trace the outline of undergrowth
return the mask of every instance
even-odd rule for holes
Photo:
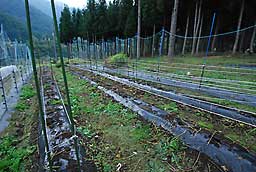
[[[14,137],[10,136],[6,136],[0,140],[0,159],[1,157],[0,164],[0,172],[7,172],[5,171],[12,172],[17,172],[21,170],[21,162],[33,153],[36,149],[36,147],[35,146],[19,147],[17,146],[19,142],[19,140],[16,140]]]
[[[106,60],[107,64],[113,67],[119,67],[127,65],[128,61],[128,56],[126,54],[120,53],[121,54],[117,54],[115,55],[110,57]]]
[[[22,88],[20,96],[20,100],[16,106],[17,111],[12,114],[9,125],[1,135],[0,142],[0,172],[13,172],[28,171],[27,166],[31,170],[32,164],[31,155],[35,152],[37,148],[36,149],[35,143],[30,143],[30,135],[32,131],[32,128],[36,122],[34,120],[34,113],[37,111],[33,105],[35,104],[35,92],[32,85],[27,85]]]
[[[89,161],[92,161],[96,164],[98,171],[109,172],[118,171],[144,172],[169,171],[168,163],[165,162],[173,163],[177,169],[191,166],[194,161],[188,157],[184,158],[184,152],[188,149],[178,138],[168,135],[159,128],[147,123],[139,118],[138,115],[132,112],[99,91],[95,86],[91,86],[88,82],[77,78],[68,73],[67,74],[67,78],[69,83],[73,114],[75,118],[78,133],[83,136],[83,144],[87,153],[85,158]],[[171,104],[165,107],[174,112],[174,114],[178,110],[176,104]],[[57,79],[61,79],[61,75],[60,70],[55,68],[57,72]]]

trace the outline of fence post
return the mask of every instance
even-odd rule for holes
[[[13,74],[13,79],[15,87],[17,94],[19,92],[18,89],[17,81],[16,74],[14,70],[14,67],[12,72]]]
[[[118,38],[116,36],[115,43],[115,54],[118,54],[118,39],[117,41]]]
[[[164,28],[163,26],[161,33],[161,37],[159,51],[159,56],[162,56],[163,51],[163,47],[164,35]]]
[[[3,77],[2,79],[1,71],[0,73],[0,77],[1,87],[0,87],[2,90],[2,96],[4,100],[4,103],[3,104],[5,105],[5,109],[7,112],[8,108],[6,97],[5,91]]]
[[[19,67],[20,69],[20,76],[22,80],[22,83],[24,83],[23,71],[21,66]]]
[[[199,83],[199,88],[201,88],[201,86],[204,75],[206,64],[206,60],[208,55],[211,42],[211,39],[214,26],[215,22],[216,14],[215,12],[213,16],[210,32],[210,35],[208,39],[207,49],[206,50],[206,54],[204,58],[203,66],[201,74],[200,85]]]
[[[154,56],[155,42],[155,24],[153,30],[153,35],[152,40],[153,38],[152,43],[152,49],[151,56],[153,57]]]

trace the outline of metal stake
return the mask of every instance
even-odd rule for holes
[[[60,39],[60,35],[59,33],[57,20],[55,6],[54,0],[51,0],[51,4],[53,17],[55,32],[57,39],[57,43],[58,51],[60,58],[62,69],[63,76],[65,88],[65,90],[67,98],[68,108],[67,107],[69,117],[71,121],[71,130],[73,135],[75,135],[75,129],[73,117],[72,115],[71,104],[70,98],[69,91],[66,74],[64,62],[62,53],[62,49]],[[76,137],[74,140],[75,145],[75,149],[77,160],[78,166],[78,170],[81,171],[80,161],[78,145],[78,141]]]
[[[35,83],[36,87],[38,102],[39,106],[39,110],[41,122],[45,144],[47,155],[48,163],[49,161],[50,172],[52,172],[52,166],[51,155],[50,153],[48,141],[47,134],[45,126],[44,114],[42,101],[41,96],[40,89],[37,72],[35,57],[34,52],[34,46],[32,37],[32,33],[30,16],[29,5],[28,0],[25,0],[26,15],[27,21],[27,27],[28,31],[30,48],[31,54],[32,67],[33,69]]]
[[[212,23],[210,33],[210,35],[208,39],[208,43],[206,51],[206,54],[204,58],[204,62],[201,74],[200,85],[199,83],[199,88],[201,88],[201,86],[204,75],[206,64],[206,59],[208,56],[210,46],[211,40],[212,35],[215,21],[216,15],[216,14],[215,12],[213,16]]]

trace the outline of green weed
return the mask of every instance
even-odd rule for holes
[[[175,137],[170,139],[165,140],[161,140],[159,144],[156,147],[156,148],[160,153],[163,160],[167,160],[167,157],[169,157],[172,163],[174,163],[179,164],[179,163],[182,158],[180,154],[180,152],[181,152],[186,149],[185,145],[183,144],[179,138]]]
[[[126,65],[128,61],[128,56],[125,54],[119,53],[121,54],[117,54],[108,58],[106,62],[107,62],[107,64],[112,66],[119,67]]]
[[[25,99],[23,100],[28,99],[29,99],[33,97],[34,95],[35,97],[36,92],[35,91],[31,85],[27,85],[23,87],[21,91],[21,96],[20,94],[21,99]]]
[[[166,170],[161,163],[160,163],[155,159],[153,162],[152,160],[148,162],[148,168],[147,172],[157,172],[155,171],[160,172],[165,172]]]
[[[22,101],[18,102],[15,108],[15,109],[19,111],[23,111],[29,108],[29,105],[25,102],[20,102]]]
[[[178,113],[179,111],[177,104],[174,102],[170,102],[172,103],[161,105],[160,109],[161,107],[162,109],[171,113]]]
[[[22,88],[20,97],[21,101],[18,102],[15,108],[16,108],[16,110],[20,111],[24,111],[24,110],[29,108],[29,103],[25,100],[27,100],[33,97],[33,95],[34,97],[36,93],[31,85],[27,85]]]
[[[62,103],[60,99],[52,99],[48,102],[52,105],[61,105]]]
[[[198,121],[198,125],[202,128],[211,129],[213,129],[214,125],[213,127],[213,124],[206,122],[202,121]]]
[[[36,147],[34,146],[19,148],[16,147],[18,141],[14,139],[15,138],[8,136],[10,137],[5,137],[1,139],[0,140],[0,172],[8,171],[13,172],[21,171],[20,170],[22,161],[30,155],[36,150]]]
[[[78,127],[77,130],[79,132],[84,135],[84,136],[88,138],[92,138],[93,133],[92,133],[90,129],[85,127]]]
[[[140,141],[145,139],[149,139],[151,136],[150,126],[145,124],[140,123],[136,125],[138,126],[132,130],[130,136],[137,141]]]

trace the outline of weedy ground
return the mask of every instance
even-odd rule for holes
[[[198,171],[200,168],[204,168],[204,164],[210,164],[208,160],[203,161],[201,156],[198,161],[196,161],[198,154],[189,149],[176,137],[169,135],[153,125],[149,124],[138,117],[138,115],[125,108],[105,95],[96,88],[85,81],[68,73],[67,75],[69,83],[70,91],[72,102],[72,108],[78,130],[78,131],[83,137],[84,146],[86,151],[86,159],[94,161],[99,171],[109,172],[112,171],[135,171],[148,172],[178,170],[176,171],[190,170],[188,169]],[[60,69],[55,69],[57,78],[62,88]]]
[[[31,84],[28,84],[22,88],[21,94],[15,111],[12,115],[9,126],[0,134],[0,172],[6,172],[29,171],[33,170],[37,171],[37,167],[36,163],[38,158],[37,155],[37,142],[38,132],[37,128],[38,124],[38,112],[37,108],[35,92]]]
[[[256,152],[255,142],[256,137],[255,128],[224,118],[219,117],[215,115],[186,106],[161,97],[162,96],[157,96],[121,84],[105,78],[98,76],[92,74],[84,71],[83,74],[93,80],[97,82],[101,85],[105,86],[105,88],[110,89],[117,91],[118,89],[118,93],[129,97],[133,97],[142,100],[167,112],[170,114],[165,118],[172,121],[174,116],[190,124],[192,128],[199,131],[202,129],[210,131],[215,135],[217,135],[221,138],[230,138],[230,143],[234,142],[239,144],[243,146],[248,150]]]

